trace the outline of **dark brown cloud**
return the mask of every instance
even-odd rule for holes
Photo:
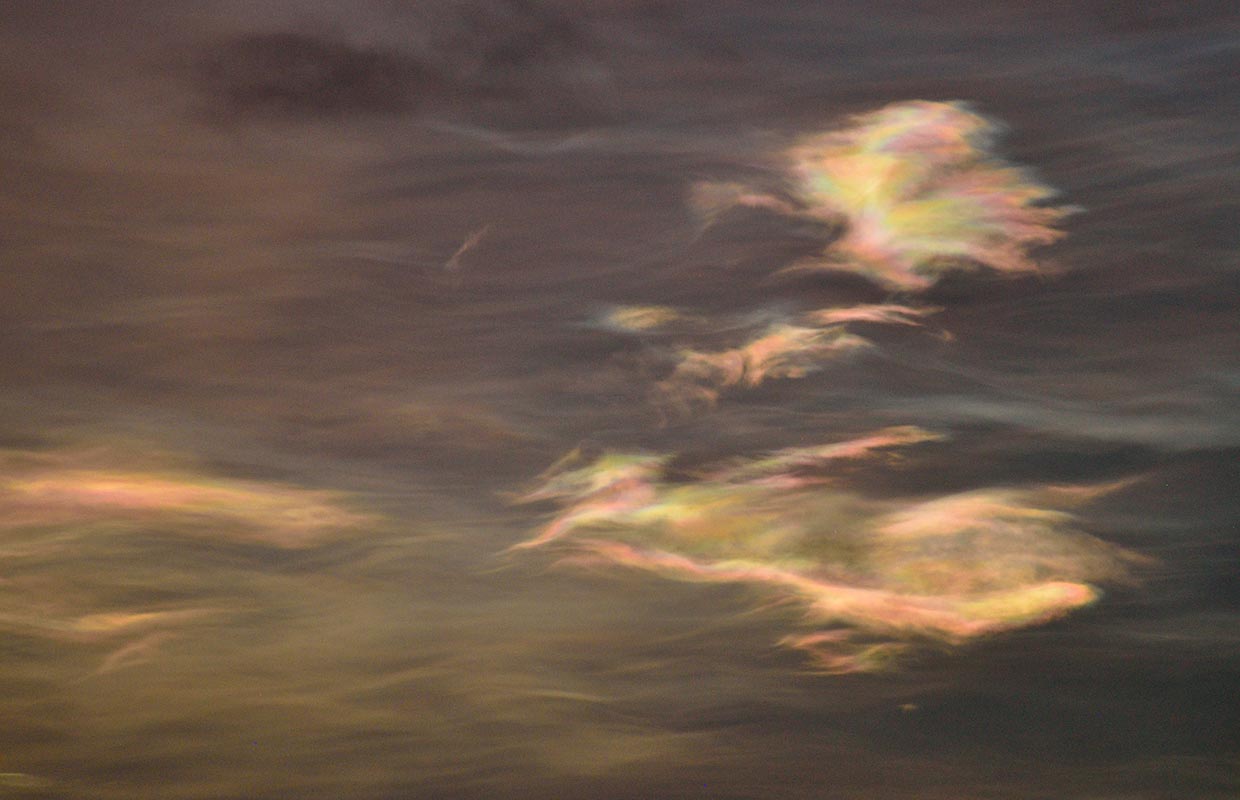
[[[327,16],[306,30],[301,27],[233,33],[209,42],[193,70],[210,109],[216,114],[303,119],[399,114],[432,108],[525,101],[550,92],[563,105],[577,107],[588,101],[579,90],[580,70],[591,60],[587,51],[596,46],[575,18],[548,4],[514,0],[496,3],[471,3],[394,11],[387,20],[400,35],[342,36]]]
[[[281,115],[339,115],[361,113],[390,113],[411,110],[426,95],[440,93],[447,79],[409,56],[378,49],[353,47],[344,42],[294,33],[260,33],[246,35],[226,43],[205,57],[199,70],[204,91],[225,110],[233,112]]]

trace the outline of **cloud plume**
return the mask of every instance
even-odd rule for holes
[[[893,656],[923,642],[952,645],[1050,620],[1096,600],[1100,583],[1124,577],[1133,556],[1076,530],[1070,509],[1111,487],[988,488],[929,499],[875,500],[849,488],[830,486],[830,464],[843,459],[874,459],[898,448],[937,438],[933,433],[903,426],[848,441],[781,451],[763,459],[704,472],[704,477],[688,482],[667,474],[668,456],[607,454],[588,462],[575,453],[551,471],[526,501],[554,500],[562,507],[548,524],[518,549],[555,546],[569,563],[610,565],[636,569],[687,582],[740,584],[754,588],[760,596],[798,608],[801,622],[781,643],[808,651],[819,668],[829,672],[867,671],[885,666]]]

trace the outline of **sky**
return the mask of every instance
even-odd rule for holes
[[[1240,276],[1236,227],[1240,16],[1230,3],[737,2],[482,0],[476,2],[42,3],[7,3],[0,33],[0,798],[917,798],[923,800],[1233,798],[1240,789],[1239,630]]]

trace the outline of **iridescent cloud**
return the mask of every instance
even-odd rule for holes
[[[801,471],[827,466],[833,461],[871,457],[878,451],[916,443],[944,439],[942,435],[913,426],[895,426],[857,439],[830,444],[782,449],[762,458],[745,461],[738,465],[717,471],[709,476],[711,480],[723,482],[758,482],[769,485],[789,487],[828,480],[815,474],[805,474]]]
[[[1068,509],[1111,487],[985,489],[926,500],[876,500],[843,488],[826,487],[801,472],[807,467],[823,468],[834,460],[874,458],[892,448],[937,438],[931,433],[912,427],[887,429],[852,441],[785,450],[748,464],[707,471],[696,481],[671,480],[665,473],[666,456],[609,454],[584,464],[579,455],[553,472],[526,500],[557,500],[562,510],[519,549],[557,544],[569,563],[606,564],[640,569],[681,581],[742,584],[801,609],[803,623],[781,643],[809,651],[819,668],[833,673],[878,669],[904,649],[929,640],[950,645],[1047,621],[1096,600],[1098,583],[1123,578],[1133,557],[1076,529]]]
[[[850,332],[845,327],[851,323],[887,324],[921,326],[923,317],[936,312],[936,308],[889,304],[863,304],[858,306],[825,308],[801,314],[795,323],[773,322],[746,343],[736,348],[719,351],[704,351],[688,348],[680,350],[672,374],[657,385],[661,399],[680,409],[714,405],[722,390],[732,387],[755,387],[769,379],[802,378],[829,363],[874,347],[870,340]]]
[[[611,309],[599,319],[599,325],[616,331],[632,333],[642,333],[660,328],[682,319],[683,315],[675,309],[667,306],[618,306]]]
[[[66,528],[97,523],[121,524],[158,521],[162,530],[193,533],[209,522],[210,535],[259,542],[285,548],[311,547],[334,533],[355,529],[372,519],[344,506],[341,494],[265,482],[211,478],[173,470],[129,469],[70,454],[50,455],[7,454],[8,475],[0,479],[0,530]]]
[[[91,678],[156,659],[164,645],[191,630],[212,624],[213,617],[235,613],[239,608],[201,605],[182,597],[139,601],[111,591],[108,572],[65,582],[55,577],[57,570],[86,559],[100,547],[132,547],[130,536],[190,537],[217,542],[238,542],[288,550],[312,547],[377,523],[377,518],[347,508],[342,494],[262,481],[219,478],[167,467],[167,460],[151,454],[83,449],[45,452],[0,451],[0,577],[6,591],[0,599],[0,632],[31,636],[86,649],[105,649]],[[121,587],[128,579],[141,586],[140,578],[117,578]]]
[[[1039,268],[1027,255],[1031,248],[1058,240],[1063,234],[1054,226],[1069,210],[1039,205],[1055,196],[1053,190],[1033,179],[1025,170],[1007,164],[991,153],[999,126],[959,103],[914,101],[897,103],[855,118],[847,129],[807,137],[787,152],[792,201],[731,183],[698,185],[690,200],[708,225],[730,206],[758,207],[844,225],[843,234],[826,248],[821,259],[798,266],[860,272],[882,284],[901,290],[923,290],[946,271],[983,267],[1006,273],[1035,272]]]
[[[818,369],[827,361],[847,356],[871,347],[871,343],[862,337],[849,333],[842,326],[814,327],[776,323],[747,343],[734,349],[711,352],[685,349],[680,352],[678,362],[671,375],[658,385],[661,394],[675,406],[689,408],[698,405],[714,405],[722,389],[737,386],[755,387],[768,379],[800,378]]]
[[[917,326],[922,324],[922,318],[941,310],[933,307],[917,307],[894,304],[863,304],[855,306],[828,308],[810,312],[804,315],[807,320],[820,325],[832,325],[856,322],[879,324],[895,324]]]
[[[704,182],[697,183],[690,187],[689,204],[706,228],[713,225],[723,213],[734,207],[761,208],[780,213],[797,213],[800,209],[793,203],[736,182]]]
[[[943,437],[913,426],[885,428],[854,440],[779,450],[761,458],[705,467],[688,480],[684,469],[668,474],[669,456],[606,454],[592,460],[575,453],[551,469],[525,501],[555,501],[561,508],[542,530],[514,549],[556,546],[567,562],[624,566],[684,581],[741,584],[800,609],[802,622],[780,642],[807,652],[824,672],[876,670],[919,642],[954,644],[1051,620],[1096,600],[1100,583],[1123,578],[1136,557],[1076,530],[1070,508],[1114,487],[987,488],[928,499],[878,500],[844,487],[838,462],[892,457],[895,449]],[[842,230],[816,261],[802,267],[853,270],[896,290],[923,290],[948,270],[987,268],[1002,272],[1036,272],[1027,251],[1061,236],[1054,226],[1067,210],[1040,206],[1053,192],[990,154],[997,126],[959,104],[909,101],[857,118],[849,128],[805,139],[787,153],[791,186],[783,195],[735,183],[697,184],[690,201],[707,226],[737,206],[814,219]],[[681,349],[669,376],[659,384],[662,397],[681,407],[714,403],[725,388],[757,386],[768,379],[800,378],[832,361],[875,345],[848,330],[852,324],[918,326],[938,308],[885,303],[817,309],[774,322],[737,347],[721,350]],[[611,324],[643,331],[676,318],[661,309],[632,309]]]

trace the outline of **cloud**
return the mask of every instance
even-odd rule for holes
[[[684,320],[685,316],[672,307],[655,305],[643,306],[623,306],[615,306],[599,317],[596,324],[603,328],[623,333],[645,333],[663,328],[671,324]]]
[[[282,21],[293,30],[262,30],[237,33],[208,45],[192,69],[199,88],[216,113],[246,117],[304,119],[402,114],[464,101],[468,106],[483,104],[495,112],[494,102],[539,105],[544,98],[556,101],[568,111],[581,111],[585,91],[598,88],[581,73],[603,68],[588,54],[594,45],[577,17],[541,3],[488,1],[479,3],[422,4],[375,14],[373,10],[350,10],[342,16],[327,8]],[[259,24],[281,26],[278,13]],[[334,33],[343,25],[352,35]]]
[[[525,501],[555,500],[562,508],[549,523],[517,549],[555,546],[568,564],[622,566],[688,582],[739,584],[800,610],[800,621],[781,643],[808,651],[820,668],[832,673],[879,669],[902,651],[929,641],[955,646],[977,638],[1041,623],[1093,602],[1099,595],[1098,584],[1124,578],[1136,557],[1076,530],[1070,509],[1114,487],[1058,487],[990,488],[929,499],[877,500],[848,489],[823,486],[824,480],[807,480],[806,468],[826,469],[840,459],[874,459],[894,448],[938,438],[931,432],[909,427],[886,429],[851,441],[780,451],[764,459],[706,472],[693,482],[669,476],[665,455],[605,454],[590,462],[577,452],[552,470]]]
[[[227,112],[286,116],[337,115],[347,113],[387,113],[411,110],[424,94],[440,91],[444,79],[411,57],[392,51],[357,47],[330,39],[288,32],[247,34],[227,42],[209,54],[200,65],[201,88]]]
[[[791,187],[787,198],[736,183],[702,184],[694,188],[690,201],[707,225],[716,222],[724,210],[733,206],[758,207],[844,226],[842,234],[825,248],[820,258],[800,264],[799,268],[840,270],[860,273],[890,288],[915,291],[927,288],[945,272],[983,268],[1008,273],[1037,272],[1040,268],[1027,255],[1033,247],[1054,242],[1063,235],[1055,226],[1069,210],[1041,205],[1056,194],[1020,168],[1011,166],[991,153],[999,126],[959,103],[915,101],[897,103],[855,118],[848,128],[807,137],[785,153]]]
[[[849,441],[785,448],[760,457],[689,469],[665,454],[605,453],[592,459],[576,451],[547,472],[525,502],[554,501],[560,508],[542,529],[512,549],[552,548],[565,564],[630,568],[685,582],[743,585],[800,613],[780,644],[805,651],[821,671],[836,673],[881,669],[918,644],[960,645],[975,639],[1046,622],[1096,601],[1104,584],[1126,579],[1139,557],[1080,531],[1071,510],[1119,486],[987,486],[937,497],[875,498],[849,486],[852,461],[880,463],[898,458],[901,449],[944,437],[910,425],[885,428]],[[1062,236],[1055,226],[1068,210],[1043,206],[1053,191],[991,154],[997,126],[959,103],[906,102],[856,118],[848,128],[806,138],[786,152],[787,186],[777,191],[734,182],[695,185],[689,201],[705,225],[725,224],[728,209],[749,208],[815,221],[839,233],[815,260],[799,267],[857,272],[892,290],[926,290],[946,271],[980,269],[1011,273],[1037,272],[1028,251]],[[922,326],[935,307],[888,302],[823,308],[764,319],[765,328],[742,325],[751,335],[738,346],[716,350],[682,347],[658,389],[662,400],[681,409],[713,404],[728,389],[799,377],[876,345],[851,331],[854,325]],[[686,317],[656,307],[628,309],[612,325],[646,331]]]
[[[788,488],[823,481],[822,477],[806,471],[827,467],[836,461],[873,458],[877,452],[922,442],[941,440],[945,436],[913,426],[897,426],[884,429],[867,436],[848,441],[815,446],[785,448],[765,457],[746,461],[710,474],[710,480],[722,482],[755,482]]]
[[[227,553],[222,543],[247,545],[255,558],[270,564],[273,553],[305,550],[381,528],[378,517],[351,509],[345,494],[268,481],[240,480],[202,474],[183,465],[173,469],[164,457],[99,447],[42,451],[18,450],[0,451],[0,561],[6,568],[0,579],[6,590],[0,601],[0,632],[47,639],[65,646],[97,651],[98,665],[83,680],[144,664],[159,657],[169,641],[193,642],[203,632],[255,607],[251,593],[279,581],[276,576],[210,571],[198,576],[153,554],[171,544],[179,554],[195,551],[176,546],[176,540],[205,543],[204,552]],[[205,594],[198,582],[212,585]],[[267,548],[266,556],[252,548]]]
[[[95,525],[154,525],[173,533],[234,539],[284,548],[307,548],[373,521],[368,515],[347,509],[337,493],[269,483],[203,477],[184,472],[129,469],[75,462],[73,454],[60,456],[27,456],[5,459],[17,466],[0,483],[0,531],[53,528],[61,529]]]
[[[845,359],[875,347],[869,339],[849,332],[845,327],[852,323],[885,324],[920,326],[922,318],[939,310],[931,307],[920,308],[893,304],[865,304],[849,307],[834,307],[804,313],[793,322],[773,322],[740,347],[718,351],[706,351],[683,347],[676,355],[676,363],[671,374],[657,385],[658,398],[666,405],[681,410],[714,405],[723,390],[734,387],[757,387],[767,380],[802,378],[831,362]],[[639,323],[653,327],[681,317],[664,316],[657,308],[630,315]]]
[[[736,386],[755,387],[769,379],[800,378],[820,368],[825,362],[854,354],[872,346],[867,339],[848,333],[842,327],[821,328],[775,323],[741,347],[713,352],[684,349],[678,353],[678,361],[671,375],[657,385],[660,398],[675,408],[688,409],[702,405],[714,405],[723,389]]]
[[[726,212],[735,207],[764,209],[778,213],[793,214],[800,212],[798,205],[790,201],[761,191],[737,182],[721,182],[701,181],[690,187],[689,205],[697,215],[705,227],[711,226]]]
[[[941,310],[933,307],[916,307],[894,304],[864,304],[850,307],[833,307],[810,312],[804,315],[807,320],[822,325],[828,325],[858,322],[877,324],[895,324],[917,326],[922,324],[921,318]]]

